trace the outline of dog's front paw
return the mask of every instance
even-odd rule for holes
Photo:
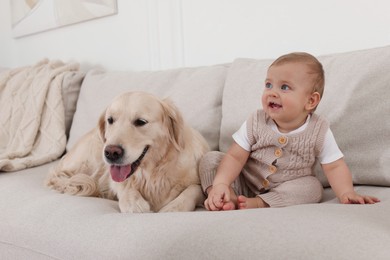
[[[119,200],[119,207],[121,212],[124,213],[144,213],[151,212],[150,206],[148,202],[143,199],[140,199],[136,200]]]
[[[204,198],[204,197],[203,193],[199,185],[193,184],[195,185],[191,185],[181,193],[176,198],[159,210],[159,212],[170,212],[187,211],[191,211],[195,210],[197,205],[199,205],[203,204]]]

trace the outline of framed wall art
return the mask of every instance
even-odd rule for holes
[[[10,1],[13,37],[19,37],[24,36],[64,26],[111,15],[117,14],[117,0],[10,0]]]

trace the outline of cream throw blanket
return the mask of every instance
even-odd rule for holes
[[[63,79],[65,74],[70,71],[74,71],[79,69],[79,65],[76,63],[65,64],[59,61],[50,61],[45,59],[33,66],[13,69],[0,73],[0,171],[14,171],[40,165],[54,160],[61,156],[64,151],[66,143],[64,106],[62,96],[61,88]]]

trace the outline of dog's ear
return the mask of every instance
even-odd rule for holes
[[[178,109],[169,98],[167,98],[161,101],[163,107],[165,120],[167,119],[167,124],[169,131],[169,138],[170,140],[173,144],[175,148],[179,151],[183,149],[185,145],[183,133],[184,125],[183,117]]]
[[[106,138],[105,140],[105,118],[106,110],[104,110],[102,114],[100,116],[98,123],[99,134],[102,141],[105,142]]]

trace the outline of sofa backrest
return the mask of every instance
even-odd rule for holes
[[[164,97],[170,97],[182,112],[184,119],[204,136],[213,150],[227,151],[232,141],[232,135],[255,109],[261,108],[260,101],[267,69],[273,60],[268,59],[264,60],[240,58],[230,64],[149,72],[108,72],[92,70],[87,73],[82,84],[76,110],[71,129],[67,149],[69,150],[81,136],[96,126],[99,116],[114,97],[126,91],[142,90]],[[331,128],[352,172],[354,184],[361,184],[390,186],[390,122],[389,118],[390,108],[388,98],[390,94],[390,46],[379,48],[322,56],[318,57],[324,66],[325,74],[325,92],[316,113],[326,116],[331,124]],[[325,187],[329,185],[318,164],[315,171]]]
[[[67,146],[68,151],[81,136],[97,125],[99,117],[114,97],[124,92],[139,90],[145,91],[156,95],[162,98],[170,98],[181,111],[185,120],[205,137],[209,144],[211,149],[218,151],[220,127],[222,113],[221,109],[222,105],[222,93],[227,71],[229,65],[217,65],[193,68],[183,68],[163,71],[143,72],[107,72],[96,70],[92,70],[87,73],[84,79],[80,92],[75,115],[73,121]]]
[[[69,134],[73,119],[80,90],[85,74],[84,72],[78,71],[73,72],[69,72],[65,74],[63,79],[62,86],[62,95],[64,104],[65,120],[65,127],[66,135],[69,136]]]

